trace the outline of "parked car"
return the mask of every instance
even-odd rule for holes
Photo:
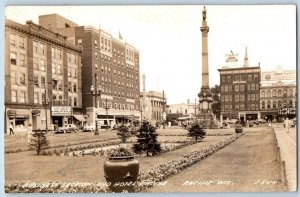
[[[56,132],[59,133],[66,133],[77,132],[78,130],[78,129],[75,125],[71,124],[67,124],[63,125],[61,128],[60,126]]]
[[[253,127],[254,126],[254,122],[253,121],[249,121],[249,127]]]
[[[83,128],[84,133],[86,131],[92,131],[93,132],[95,130],[94,125],[85,125]]]
[[[240,121],[236,121],[235,126],[235,132],[238,133],[242,133],[243,129],[242,122]]]

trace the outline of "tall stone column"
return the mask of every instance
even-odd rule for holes
[[[200,29],[202,33],[202,84],[200,93],[198,95],[199,97],[200,109],[199,109],[201,113],[207,113],[212,110],[212,106],[211,108],[212,102],[212,98],[209,85],[209,77],[208,58],[208,37],[209,27],[207,26],[206,15],[206,10],[204,5],[204,8],[202,12],[202,26]]]
[[[213,102],[212,95],[210,90],[209,81],[209,77],[208,56],[208,37],[209,27],[207,26],[206,15],[206,10],[204,5],[204,8],[202,12],[202,25],[200,29],[202,34],[202,83],[200,93],[198,94],[199,100],[199,112],[196,118],[196,121],[204,128],[213,128],[218,126],[214,123],[214,116],[212,112],[212,100]]]

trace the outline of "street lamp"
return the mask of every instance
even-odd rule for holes
[[[141,124],[142,126],[143,118],[143,113],[142,115],[143,111],[143,104],[140,104],[140,108],[141,116]]]
[[[105,107],[106,113],[107,125],[106,130],[108,130],[108,109],[111,107],[108,106],[107,99],[108,101],[107,97],[105,100],[106,104]]]
[[[46,128],[46,134],[48,131],[48,124],[47,111],[47,107],[49,104],[49,97],[48,99],[46,94],[47,94],[46,90],[45,89],[44,95],[43,102],[42,102],[44,106],[45,110],[45,114]]]
[[[163,92],[163,129],[165,129],[166,114],[165,110],[166,112],[165,108],[166,106],[166,101],[164,93],[164,90]]]
[[[194,109],[194,114],[195,118],[197,115],[196,112],[197,114],[196,110],[198,105],[197,106],[196,100],[195,98],[195,102],[193,107]]]
[[[98,108],[97,105],[97,97],[100,96],[101,96],[101,87],[99,84],[97,88],[97,77],[95,73],[95,88],[92,84],[90,88],[91,92],[91,95],[95,97],[95,106],[96,110]],[[97,111],[95,114],[95,135],[98,135],[99,134],[98,130],[97,119]]]

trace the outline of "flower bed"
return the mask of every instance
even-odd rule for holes
[[[95,143],[99,142],[108,141],[112,140],[119,139],[118,137],[114,137],[114,138],[105,139],[101,139],[88,141],[77,142],[62,144],[54,145],[50,146],[49,145],[47,149],[58,148],[73,146],[84,144],[91,143]],[[24,149],[20,148],[16,149],[5,150],[5,154],[9,154],[14,153],[23,152],[32,150],[32,149],[28,147],[29,148],[22,148]]]
[[[135,183],[135,192],[146,190],[154,185],[158,185],[168,178],[169,176],[174,175],[178,173],[182,170],[198,162],[208,156],[213,154],[218,150],[233,142],[244,134],[237,134],[218,142],[215,144],[197,151],[192,152],[179,159],[170,161],[166,163],[156,166],[148,170],[140,172],[138,177],[137,184]],[[108,185],[107,183],[96,182],[88,183],[73,183],[45,182],[31,182],[29,183],[15,182],[11,183],[5,184],[5,192],[20,193],[34,193],[38,192],[49,193],[90,193],[109,192]],[[146,184],[138,184],[140,183],[148,183]]]

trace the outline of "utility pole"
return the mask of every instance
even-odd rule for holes
[[[166,105],[165,107],[166,103],[164,94],[164,90],[163,92],[163,129],[165,129],[165,128],[166,114],[165,109]]]

